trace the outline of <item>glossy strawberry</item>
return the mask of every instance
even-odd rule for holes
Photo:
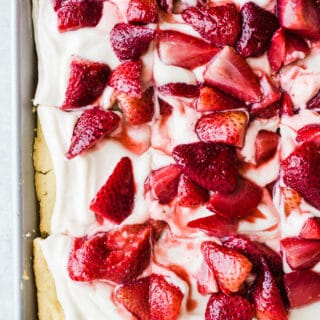
[[[157,88],[158,92],[164,95],[175,96],[189,98],[194,98],[198,96],[199,94],[199,87],[196,85],[189,84],[178,82],[176,83],[170,83],[162,85]]]
[[[204,188],[211,190],[225,192],[231,192],[235,189],[238,169],[238,161],[235,150],[233,147],[221,144],[197,142],[195,143],[179,145],[175,147],[172,154],[175,161],[178,166],[183,173],[192,180]]]
[[[311,124],[307,125],[298,130],[296,138],[296,141],[301,143],[308,142],[312,142],[316,144],[318,146],[320,146],[320,124]]]
[[[313,217],[307,219],[302,228],[299,236],[302,238],[307,239],[313,239],[320,240],[320,218],[318,217]]]
[[[205,260],[210,268],[213,270],[217,280],[220,288],[224,293],[237,292],[249,274],[251,270],[252,266],[251,262],[244,256],[235,250],[222,246],[214,242],[207,242],[202,242],[201,250]]]
[[[221,49],[212,46],[204,41],[200,39],[177,31],[167,30],[162,30],[158,32],[157,37],[158,42],[157,47],[159,56],[162,62],[168,65],[172,65],[181,67],[189,69],[193,69],[206,63]]]
[[[157,1],[155,0],[129,0],[128,8],[127,9],[126,16],[129,22],[134,23],[140,23],[144,24],[151,23],[156,23],[158,20],[158,12]]]
[[[306,107],[308,108],[306,109],[319,109],[320,107],[320,89],[307,103]]]
[[[233,320],[247,320],[252,319],[254,315],[254,311],[253,307],[249,301],[245,298],[240,295],[236,294],[232,295],[226,295],[223,293],[215,293],[211,295],[211,296],[207,304],[205,315],[205,320],[224,320],[228,319]]]
[[[95,102],[102,94],[107,84],[109,77],[110,73],[110,69],[108,65],[103,63],[95,62],[76,57],[72,61],[70,67],[70,75],[64,101],[61,107],[64,110],[68,110],[88,105]]]
[[[295,107],[290,96],[287,92],[283,92],[282,94],[281,105],[281,114],[286,114],[284,115],[292,116],[298,113],[299,111],[299,109],[295,108]]]
[[[92,200],[89,208],[97,215],[113,222],[119,224],[129,216],[132,212],[134,205],[135,189],[135,185],[132,164],[130,158],[124,156],[118,163],[106,182],[100,189]]]
[[[204,79],[206,83],[215,87],[243,101],[252,103],[260,101],[261,97],[260,85],[256,77],[247,62],[231,47],[226,47],[219,52],[207,65],[204,75]]]
[[[258,165],[268,160],[273,157],[277,149],[280,137],[278,133],[270,131],[264,130],[260,130],[257,135],[255,142],[255,161],[257,165]]]
[[[100,140],[107,135],[113,132],[118,126],[120,121],[120,117],[114,112],[105,110],[99,107],[94,107],[94,108],[85,110],[76,122],[71,140],[71,143],[68,151],[65,156],[69,159],[72,159],[81,153],[90,148]]]

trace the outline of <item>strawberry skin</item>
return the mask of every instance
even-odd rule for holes
[[[296,141],[302,143],[310,141],[314,143],[318,146],[320,146],[320,124],[310,124],[308,125],[307,125],[298,130],[296,138]]]
[[[177,165],[184,174],[192,180],[204,188],[214,191],[231,192],[235,189],[238,169],[238,161],[235,148],[227,145],[212,143],[197,142],[195,143],[179,145],[174,148],[172,155]]]
[[[152,23],[156,23],[158,20],[158,9],[156,0],[130,0],[128,6],[126,14],[126,16],[129,22],[134,23],[139,23],[143,24]]]
[[[84,111],[77,121],[75,125],[69,149],[65,156],[69,159],[72,159],[81,153],[90,148],[99,141],[99,140],[113,132],[118,126],[120,121],[120,117],[115,113],[111,111],[107,111],[99,107],[95,107]]]
[[[115,223],[119,224],[129,216],[132,212],[134,204],[135,190],[135,185],[131,160],[127,157],[123,157],[118,163],[106,182],[91,201],[90,208],[95,214],[103,218],[105,218]]]
[[[308,218],[302,228],[299,236],[302,238],[307,239],[313,239],[320,240],[320,218],[318,217],[311,217],[313,218]]]
[[[298,113],[299,111],[300,110],[296,109],[289,94],[287,92],[283,92],[282,94],[281,105],[281,114],[285,114],[289,116],[292,116]]]
[[[260,130],[256,138],[255,145],[255,161],[257,165],[259,165],[273,157],[277,149],[280,137],[276,132],[269,131],[265,130]]]
[[[174,96],[181,97],[190,98],[194,98],[198,96],[199,94],[199,87],[196,85],[189,84],[177,82],[178,83],[170,83],[162,85],[157,88],[158,92],[164,95]]]
[[[66,90],[65,99],[61,108],[64,110],[69,110],[82,107],[94,102],[100,97],[103,92],[107,84],[110,74],[110,69],[108,65],[103,63],[94,62],[77,57],[74,57],[71,63],[70,70],[70,75],[68,85]]]

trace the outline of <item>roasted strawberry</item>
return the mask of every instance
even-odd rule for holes
[[[216,143],[212,143],[196,142],[196,143],[177,145],[173,151],[173,157],[181,171],[188,177],[204,188],[215,191],[227,192],[231,192],[235,189],[236,185],[238,166],[238,161],[234,147]]]
[[[268,160],[272,157],[273,157],[277,149],[280,137],[278,133],[270,131],[264,130],[260,130],[256,138],[255,145],[255,161],[257,165],[258,165]]]
[[[125,93],[131,96],[139,98],[142,96],[141,78],[142,70],[142,63],[139,59],[138,61],[131,61],[125,62],[119,66],[112,73],[109,80],[109,85],[119,92]]]
[[[105,218],[115,223],[119,224],[129,216],[132,212],[134,204],[135,190],[135,185],[132,164],[130,158],[124,156],[118,163],[113,172],[109,177],[105,184],[102,186],[96,195],[91,201],[90,208],[95,214],[103,218]]]
[[[320,218],[318,217],[313,217],[307,219],[302,228],[299,236],[302,238],[307,239],[313,239],[320,240]]]
[[[70,75],[68,85],[66,90],[65,99],[61,108],[64,110],[68,110],[88,105],[94,102],[99,98],[107,85],[110,73],[110,69],[108,65],[103,63],[94,62],[77,57],[72,60],[70,67]]]
[[[158,45],[157,43],[159,56],[163,63],[168,65],[172,65],[181,67],[189,69],[193,69],[206,63],[221,49],[212,46],[204,41],[200,39],[177,31],[166,30],[162,30],[157,33]]]
[[[157,88],[158,92],[164,95],[175,96],[189,98],[194,98],[198,96],[199,94],[199,87],[196,85],[189,84],[178,82],[176,83],[170,83],[162,85]]]
[[[282,94],[281,105],[281,114],[285,114],[289,116],[292,116],[298,113],[300,109],[296,109],[289,94],[287,92],[283,92]]]
[[[173,107],[168,103],[162,99],[160,98],[158,98],[159,106],[159,112],[161,116],[165,117],[171,115],[173,110]]]
[[[296,138],[296,141],[301,143],[308,142],[312,142],[316,144],[318,146],[320,146],[320,124],[311,124],[307,125],[298,130]]]
[[[291,237],[282,239],[280,243],[281,245],[281,249],[282,253],[285,257],[288,264],[293,270],[299,270],[311,268],[317,264],[320,260],[320,241],[316,240],[307,239],[303,239],[299,237]]]
[[[155,35],[155,31],[146,27],[136,26],[124,23],[119,23],[114,27],[110,33],[110,41],[113,49],[115,53],[120,60],[135,60],[139,58],[142,54],[146,52],[149,46]]]
[[[244,256],[235,250],[222,246],[214,242],[207,242],[202,242],[201,250],[205,260],[210,268],[213,270],[217,280],[220,288],[224,293],[228,294],[231,292],[237,292],[249,274],[251,270],[252,266],[251,262]]]
[[[158,20],[158,12],[157,1],[155,0],[129,0],[128,8],[127,9],[126,16],[129,22],[134,23],[140,23],[144,24],[151,23],[156,23]]]
[[[238,178],[236,188],[233,192],[227,193],[219,192],[215,192],[211,197],[207,205],[207,207],[210,211],[217,212],[228,217],[233,218],[242,218],[249,214],[257,207],[260,202],[262,198],[262,189],[258,186],[252,182],[246,179],[242,178]]]
[[[200,140],[204,142],[218,142],[228,144],[241,148],[243,145],[248,121],[248,117],[246,113],[242,111],[227,111],[223,112],[218,112],[203,116],[199,119],[196,125],[195,130]]]
[[[223,293],[213,293],[210,298],[207,305],[205,315],[205,320],[224,320],[228,319],[233,320],[247,320],[252,319],[254,315],[254,311],[253,307],[249,301],[245,298],[240,295],[236,294],[230,295],[226,295]]]
[[[320,176],[315,173],[320,171],[320,154],[315,144],[307,142],[296,148],[282,163],[283,179],[286,185],[300,193],[304,198],[305,200],[318,209],[320,209]]]
[[[320,89],[316,94],[316,95],[311,98],[307,103],[306,108],[309,109],[319,109],[320,107]]]
[[[207,84],[214,86],[231,95],[243,101],[252,103],[260,101],[261,97],[260,85],[256,77],[247,62],[231,47],[226,46],[226,47],[216,54],[208,64],[204,73],[204,79]]]
[[[77,121],[75,125],[69,149],[65,156],[69,159],[72,159],[81,153],[90,148],[100,140],[107,135],[113,132],[118,126],[120,121],[120,117],[115,113],[111,111],[107,111],[99,107],[95,107],[84,111]]]

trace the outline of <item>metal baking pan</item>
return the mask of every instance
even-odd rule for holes
[[[14,239],[13,244],[15,293],[14,298],[14,320],[30,320],[37,319],[36,293],[33,279],[32,264],[32,240],[36,237],[38,228],[37,205],[34,188],[34,173],[33,169],[32,156],[35,121],[35,116],[32,105],[32,99],[34,94],[36,79],[36,69],[32,22],[31,5],[31,0],[11,0],[12,23],[11,28],[12,32],[11,36],[12,42],[12,72],[13,140],[14,145],[13,152],[13,220]]]

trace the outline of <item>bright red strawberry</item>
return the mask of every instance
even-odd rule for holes
[[[319,109],[320,107],[320,90],[319,90],[316,95],[311,98],[307,103],[307,106],[306,104],[307,109]]]
[[[235,294],[233,295],[226,295],[223,293],[215,293],[211,295],[206,308],[205,320],[224,320],[228,319],[233,320],[247,320],[252,319],[254,315],[254,311],[253,307],[249,301],[245,298],[240,295]]]
[[[284,284],[291,308],[299,307],[310,303],[315,302],[320,300],[320,274],[310,270],[305,270],[301,271],[297,271],[289,273],[284,275]]]
[[[196,125],[195,130],[200,140],[204,142],[219,142],[232,145],[241,148],[243,145],[248,121],[248,117],[246,113],[242,111],[226,111],[224,112],[218,112],[207,115],[202,116],[198,121]]]
[[[216,143],[212,143],[196,142],[197,143],[185,144],[176,146],[173,151],[173,157],[181,171],[192,180],[204,188],[215,191],[228,192],[232,192],[236,186],[238,167],[238,161],[235,149],[234,147]]]
[[[272,157],[273,157],[277,149],[280,137],[276,132],[269,131],[265,130],[260,130],[256,138],[255,145],[255,161],[257,165],[258,165],[268,160]]]
[[[215,192],[211,197],[207,205],[207,207],[210,211],[217,212],[231,218],[242,218],[249,214],[257,207],[260,202],[262,198],[262,189],[258,186],[252,182],[243,178],[238,178],[236,188],[233,192],[229,193]]]
[[[193,69],[206,63],[221,49],[212,46],[200,39],[177,31],[166,30],[162,30],[157,33],[158,45],[157,43],[159,56],[163,63],[168,65],[172,65],[181,67],[189,69]]]
[[[134,97],[138,97],[138,98],[142,96],[141,78],[142,70],[142,63],[139,59],[138,61],[130,61],[122,63],[118,68],[113,71],[110,77],[109,84],[112,87],[116,90],[127,94]]]
[[[242,24],[242,32],[239,40],[236,46],[238,52],[244,57],[261,56],[268,48],[273,34],[279,26],[278,20],[276,16],[260,7],[253,2],[248,2],[242,6],[241,10]]]
[[[171,115],[173,110],[173,107],[168,103],[160,98],[158,98],[159,106],[159,111],[160,115],[164,117],[167,116]]]
[[[118,163],[113,172],[109,177],[105,184],[102,186],[96,195],[92,200],[89,208],[97,215],[107,219],[115,223],[119,224],[129,216],[132,212],[134,204],[135,190],[135,185],[132,164],[130,158],[124,156]]]
[[[155,31],[151,29],[139,26],[136,26],[124,23],[119,23],[114,27],[110,33],[110,41],[113,49],[115,53],[120,60],[135,60],[139,58],[142,54],[146,52],[151,42],[155,36]]]
[[[148,24],[149,23],[156,23],[158,20],[158,12],[157,1],[155,0],[130,0],[128,6],[126,14],[126,16],[129,22],[134,23]]]
[[[196,207],[203,204],[208,201],[209,197],[209,195],[208,191],[197,184],[184,175],[182,175],[178,186],[178,190],[177,201],[178,205],[185,207]]]
[[[70,75],[68,85],[66,90],[65,99],[61,108],[64,110],[68,110],[88,105],[94,102],[100,97],[104,90],[107,85],[108,80],[110,75],[110,69],[108,65],[103,63],[94,62],[77,57],[72,60],[70,67]]]
[[[216,87],[240,100],[248,102],[256,102],[260,101],[261,97],[260,85],[256,77],[247,62],[231,47],[227,46],[219,52],[208,64],[204,73],[204,78],[206,83]]]
[[[301,143],[308,142],[312,142],[316,144],[318,146],[320,146],[320,124],[311,124],[307,125],[298,130],[296,138],[296,141]]]
[[[281,114],[285,114],[289,116],[292,116],[298,113],[299,111],[300,110],[296,109],[289,94],[287,92],[283,92],[282,94],[281,107]]]
[[[154,100],[153,102],[154,94],[154,90],[152,86],[143,93],[141,98],[134,97],[129,95],[125,93],[118,92],[116,96],[118,102],[127,122],[131,125],[139,125],[151,121],[153,117],[154,113]]]
[[[315,40],[320,40],[320,10],[316,2],[312,0],[277,0],[278,12],[278,16],[281,26],[285,28],[295,32],[304,37]]]
[[[315,173],[320,171],[320,154],[315,144],[307,142],[296,148],[294,152],[289,155],[282,163],[283,179],[286,185],[300,193],[304,198],[305,200],[318,209],[320,209],[320,176]]]
[[[283,200],[284,206],[284,211],[287,218],[294,210],[298,209],[301,203],[301,196],[294,190],[290,188],[282,187],[280,188],[281,192],[281,195]]]
[[[303,226],[299,236],[302,238],[307,239],[313,239],[320,240],[320,218],[318,217],[313,217],[307,219]]]
[[[134,225],[126,225],[108,232],[100,232],[92,236],[87,236],[80,238],[75,238],[72,247],[69,258],[68,267],[69,275],[73,280],[78,281],[107,280],[118,283],[128,282],[138,277],[149,264],[151,256],[151,237],[152,229],[150,225],[146,224],[138,224]]]
[[[237,292],[249,274],[252,268],[251,262],[244,256],[238,252],[234,250],[220,245],[214,242],[207,241],[202,243],[201,250],[205,260],[210,268],[213,270],[217,280],[220,288],[224,293],[228,294],[232,292]]]
[[[157,0],[157,1],[159,8],[160,8],[164,11],[168,13],[172,13],[173,7],[173,0]]]
[[[281,249],[282,253],[285,257],[288,264],[293,270],[299,270],[311,268],[317,264],[320,260],[320,241],[317,240],[303,239],[299,237],[291,237],[282,239],[280,243],[281,245]]]
[[[189,84],[178,82],[176,83],[170,83],[162,85],[157,88],[158,92],[164,95],[175,96],[189,98],[194,98],[198,96],[199,94],[199,87],[196,85]]]
[[[85,110],[76,122],[73,133],[70,146],[66,156],[68,159],[72,159],[84,151],[90,148],[100,140],[107,135],[113,132],[118,126],[120,121],[120,117],[114,112],[105,110],[99,107],[94,107],[94,108]]]

